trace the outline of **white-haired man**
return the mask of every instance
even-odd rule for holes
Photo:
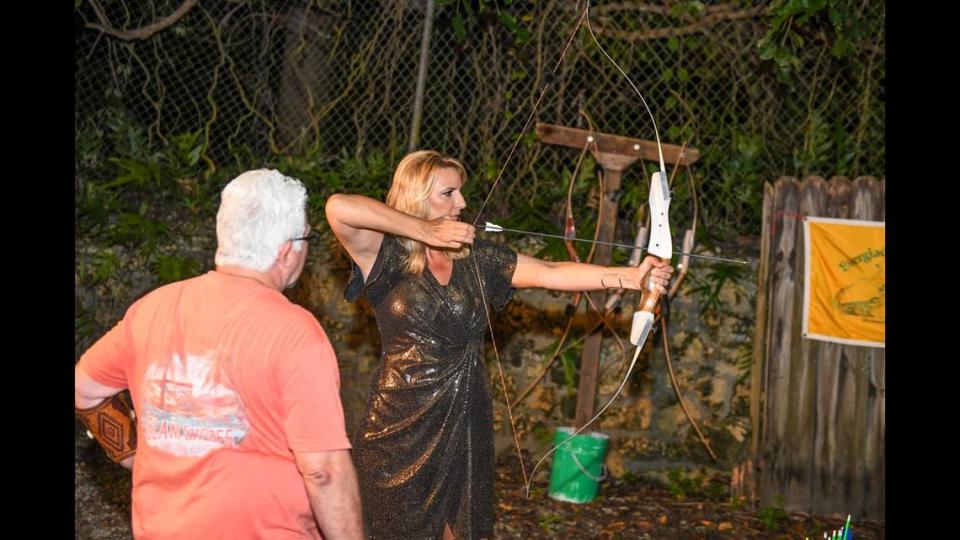
[[[304,266],[311,231],[305,216],[306,191],[301,182],[269,169],[244,172],[224,188],[217,217],[216,270],[156,289],[133,304],[119,323],[85,352],[75,368],[75,402],[78,414],[113,460],[133,469],[132,520],[134,536],[139,539],[242,539],[363,538],[358,489],[339,396],[339,372],[333,349],[316,318],[280,293],[295,283]],[[138,425],[119,393],[129,388]]]

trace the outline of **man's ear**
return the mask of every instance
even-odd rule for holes
[[[285,241],[281,246],[278,251],[277,260],[281,266],[285,267],[292,263],[292,259],[291,255],[293,251],[292,249],[293,241]]]

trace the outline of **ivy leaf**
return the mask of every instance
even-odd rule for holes
[[[456,13],[451,20],[452,25],[456,41],[461,42],[465,40],[466,33],[465,26],[465,22],[463,17],[460,13]]]
[[[839,28],[842,24],[842,19],[839,11],[832,5],[828,10],[828,16],[830,21],[834,26],[835,28]]]
[[[516,36],[520,40],[524,40],[529,37],[529,32],[523,27],[519,26],[514,16],[508,13],[502,12],[499,15],[500,22],[506,26],[508,30]]]

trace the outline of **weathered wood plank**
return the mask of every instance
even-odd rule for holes
[[[636,158],[659,163],[659,155],[655,141],[640,139],[594,131],[593,136],[597,145],[603,152]],[[587,130],[544,123],[537,123],[535,129],[537,137],[543,142],[573,148],[582,149],[587,142],[587,137],[592,134]],[[691,165],[699,159],[699,151],[694,148],[685,148],[676,145],[662,143],[662,147],[664,159],[667,165],[676,164],[679,159],[679,165]]]
[[[760,504],[773,504],[778,496],[782,496],[782,488],[785,484],[785,469],[782,460],[788,405],[785,400],[790,377],[789,357],[793,340],[793,316],[794,290],[798,278],[795,274],[796,236],[798,209],[798,186],[795,178],[784,177],[775,182],[774,223],[778,225],[773,232],[769,304],[771,314],[768,331],[768,349],[765,382],[765,396],[766,422],[764,427],[760,469]]]
[[[809,512],[811,504],[813,440],[815,430],[814,419],[816,404],[816,366],[821,342],[800,338],[802,331],[803,302],[806,291],[804,280],[805,250],[802,226],[797,226],[795,272],[798,284],[794,289],[792,336],[795,336],[789,360],[791,377],[788,389],[788,417],[786,437],[789,443],[784,446],[783,462],[786,470],[786,482],[783,487],[784,505],[788,509]],[[826,212],[828,194],[825,179],[811,175],[799,185],[799,220],[806,216],[821,216]]]
[[[871,394],[876,395],[876,383],[871,383],[871,373],[876,373],[879,355],[883,353],[881,349],[862,347],[850,347],[858,351],[850,367],[856,376],[855,384],[856,398],[852,404],[853,409],[847,472],[851,477],[850,482],[852,489],[847,503],[862,516],[874,519],[878,517],[879,508],[870,502],[871,497],[876,499],[872,479],[876,477],[878,455],[873,450],[877,441],[871,441],[871,430],[876,431],[876,424],[871,422]],[[875,179],[867,177],[859,177],[854,182],[855,195],[852,215],[856,219],[879,221],[881,217],[881,210],[877,203],[880,199],[879,186]],[[878,489],[882,493],[882,483]]]
[[[838,406],[840,381],[845,348],[836,343],[822,343],[818,357],[816,381],[817,409],[814,418],[813,452],[811,466],[813,470],[811,492],[811,513],[818,515],[825,515],[840,511],[837,506],[839,497],[836,491],[835,474],[838,468],[837,435],[838,429],[836,412]],[[826,217],[832,217],[846,219],[850,217],[852,194],[852,185],[847,178],[832,178],[828,185],[828,203],[825,211]]]
[[[757,473],[755,466],[758,462],[763,420],[762,406],[763,370],[767,340],[768,318],[768,298],[769,262],[773,229],[773,220],[774,188],[769,182],[765,182],[762,214],[761,243],[757,282],[757,303],[755,321],[753,352],[753,364],[751,368],[750,408],[751,432],[750,472],[745,470],[742,490],[747,493],[738,493],[733,495],[747,495],[752,505],[756,503],[757,489]]]

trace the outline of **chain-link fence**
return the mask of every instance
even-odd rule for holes
[[[280,155],[308,156],[319,161],[387,163],[384,183],[389,182],[389,169],[408,149],[426,7],[424,0],[208,0],[197,3],[174,0],[93,0],[79,6],[76,13],[76,106],[77,160],[89,168],[133,147],[143,152],[174,143],[194,150],[207,175],[218,169],[259,165]],[[790,80],[784,80],[773,61],[761,59],[757,44],[770,24],[763,16],[770,6],[745,3],[603,3],[591,9],[591,24],[601,43],[635,81],[654,112],[663,141],[700,149],[701,159],[674,186],[673,219],[680,224],[691,217],[693,187],[698,197],[700,218],[706,232],[753,234],[759,229],[761,183],[784,174],[884,175],[884,4],[864,1],[855,11],[870,41],[840,60],[820,35],[811,35],[799,46]],[[470,171],[469,202],[478,207],[517,137],[579,16],[577,1],[479,3],[449,0],[435,5],[419,147],[433,148],[462,158]],[[583,26],[575,38],[535,117],[537,121],[586,128],[582,108],[603,132],[653,140],[651,120],[622,76],[603,57]],[[530,131],[521,142],[484,217],[537,221],[556,230],[577,150],[538,144]],[[652,163],[633,166],[624,174],[618,240],[631,242],[634,217],[644,201]],[[577,184],[575,204],[582,211],[596,202],[595,182],[589,176]],[[147,39],[123,34],[143,26],[154,31]],[[162,25],[185,7],[189,9],[171,25]],[[347,186],[342,189],[364,191],[364,186]],[[119,29],[105,34],[97,26]]]

